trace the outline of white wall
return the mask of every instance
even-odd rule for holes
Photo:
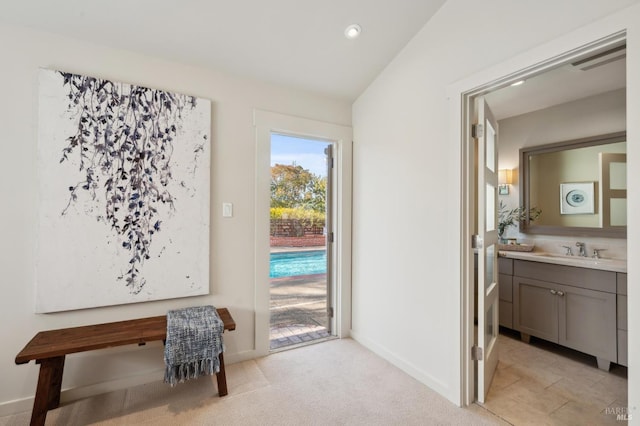
[[[2,130],[0,148],[0,193],[3,199],[0,214],[0,264],[3,293],[0,302],[0,363],[2,374],[0,389],[0,415],[18,409],[30,409],[30,401],[10,402],[34,396],[38,369],[34,364],[16,366],[13,358],[37,331],[47,329],[165,314],[168,309],[199,304],[212,304],[229,308],[237,323],[237,330],[225,335],[227,350],[226,358],[229,362],[253,356],[254,352],[254,277],[255,129],[253,125],[253,109],[257,108],[350,126],[351,117],[350,104],[303,92],[285,89],[208,70],[165,61],[122,50],[116,50],[22,28],[0,26],[0,56],[4,65],[0,70],[0,126]],[[211,295],[207,296],[42,315],[34,315],[34,253],[36,214],[36,191],[37,73],[38,67],[64,70],[195,95],[212,100],[211,233]],[[83,391],[63,393],[63,400],[89,392],[97,392],[136,382],[161,379],[163,366],[161,343],[144,348],[126,347],[105,352],[124,352],[115,357],[107,357],[104,351],[68,356],[62,389],[84,387]],[[221,214],[222,201],[234,203],[234,217],[222,219]]]
[[[354,137],[353,325],[352,336],[458,404],[461,400],[460,378],[461,246],[461,189],[460,98],[447,99],[455,82],[465,79],[465,90],[469,90],[554,55],[553,48],[545,58],[542,47],[533,57],[524,53],[567,34],[563,42],[567,49],[575,48],[572,41],[584,43],[583,38],[568,33],[635,1],[610,2],[603,0],[585,2],[581,0],[522,2],[506,0],[449,0],[421,31],[355,102],[353,112]],[[618,14],[618,20],[640,30],[640,7]],[[635,66],[635,59],[628,62],[631,91],[637,82],[631,71]],[[640,339],[640,333],[630,330],[630,334]],[[631,207],[640,201],[629,201]]]

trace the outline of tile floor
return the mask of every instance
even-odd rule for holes
[[[502,419],[514,425],[592,425],[620,424],[615,415],[627,409],[627,368],[612,363],[609,373],[598,369],[595,358],[548,342],[532,338],[530,345],[520,341],[519,333],[502,329],[499,338],[499,363],[484,407]],[[631,415],[636,414],[632,406]]]

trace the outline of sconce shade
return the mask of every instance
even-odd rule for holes
[[[503,185],[505,184],[510,185],[513,183],[512,176],[512,170],[510,169],[502,169],[500,170],[499,171],[499,177],[498,175],[499,180],[499,184]]]

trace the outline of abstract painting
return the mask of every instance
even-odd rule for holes
[[[36,270],[36,312],[52,312],[209,294],[209,215],[211,101],[192,96],[82,75],[43,69],[39,73],[38,176],[39,189]]]

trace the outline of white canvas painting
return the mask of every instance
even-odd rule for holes
[[[40,70],[38,147],[39,199],[38,210],[39,222],[36,263],[36,312],[43,313],[209,294],[209,215],[211,102],[205,99],[102,79],[50,70]]]

